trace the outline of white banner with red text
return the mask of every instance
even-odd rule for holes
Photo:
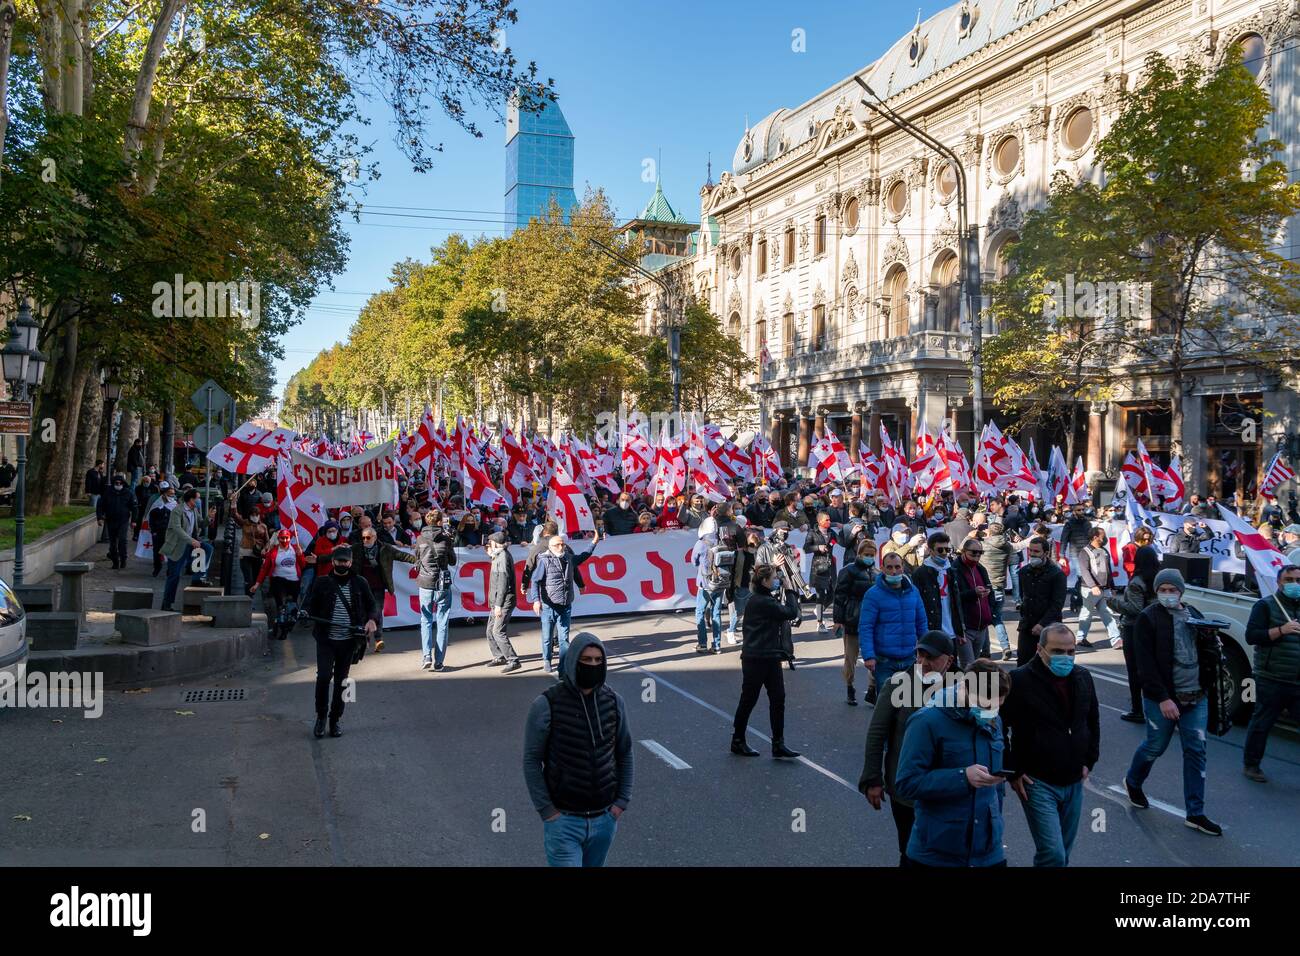
[[[310,456],[297,449],[291,449],[291,468],[294,478],[302,482],[306,489],[316,493],[327,509],[382,503],[395,505],[397,501],[397,475],[394,457],[395,443],[390,441],[367,450],[363,453],[339,460],[324,460]]]

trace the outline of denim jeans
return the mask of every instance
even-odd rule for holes
[[[1142,786],[1157,758],[1167,749],[1176,728],[1179,732],[1183,758],[1183,775],[1185,810],[1187,817],[1203,814],[1204,803],[1206,760],[1206,737],[1208,718],[1208,700],[1203,695],[1195,705],[1179,705],[1180,715],[1178,720],[1169,720],[1160,713],[1159,704],[1146,698],[1142,701],[1147,730],[1147,738],[1136,750],[1126,778],[1127,782],[1138,788]]]
[[[894,673],[911,669],[915,664],[915,657],[907,658],[900,658],[877,656],[874,674],[875,685],[879,693],[883,689]]]
[[[553,821],[544,822],[544,846],[548,865],[555,867],[600,867],[604,865],[617,829],[617,821],[609,811],[599,816],[590,818],[563,813]]]
[[[737,586],[734,593],[734,601],[730,606],[728,636],[734,639],[738,631],[743,614],[752,593],[749,588]]]
[[[1002,609],[1005,601],[1006,590],[998,588],[992,588],[989,599],[994,629],[998,636],[1000,647],[1004,654],[1012,649],[1011,641],[1007,630],[1002,618]]]
[[[1035,779],[1032,784],[1026,784],[1027,800],[1021,801],[1036,849],[1033,865],[1037,867],[1067,867],[1078,828],[1081,811],[1084,785],[1082,781],[1071,785],[1057,786]]]
[[[1085,639],[1089,633],[1094,615],[1098,616],[1106,630],[1108,637],[1113,641],[1120,637],[1120,631],[1119,626],[1105,602],[1105,594],[1093,595],[1089,589],[1084,594],[1077,627],[1078,639]]]
[[[188,554],[179,560],[167,559],[167,567],[166,578],[162,600],[162,606],[169,609],[175,601],[181,577],[190,560]]]
[[[562,667],[564,657],[569,645],[571,618],[571,605],[558,609],[542,601],[541,608],[541,652],[544,665],[550,668],[551,648],[556,639],[556,633],[558,629],[558,655],[555,667]]]
[[[1246,733],[1244,763],[1245,767],[1259,767],[1264,756],[1269,733],[1284,709],[1290,709],[1293,716],[1300,712],[1300,687],[1258,676],[1256,685],[1257,697]]]
[[[419,598],[421,613],[421,632],[422,662],[433,661],[437,666],[444,663],[448,639],[448,630],[452,598],[451,589],[438,590],[419,588]],[[435,641],[435,618],[436,620],[436,644]]]
[[[711,623],[712,633],[712,647],[717,648],[721,646],[722,606],[724,594],[723,590],[710,590],[700,587],[697,591],[695,618],[697,630],[697,642],[699,647],[707,647],[706,615]]]

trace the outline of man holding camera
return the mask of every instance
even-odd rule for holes
[[[442,512],[431,508],[425,515],[423,526],[415,544],[416,565],[418,573],[417,582],[421,615],[422,670],[443,671],[447,645],[452,595],[451,567],[457,563],[452,536],[445,527]]]
[[[313,633],[317,646],[317,672],[315,689],[316,720],[313,733],[317,739],[324,735],[327,715],[329,720],[329,736],[336,738],[343,735],[339,723],[344,710],[343,685],[348,677],[359,639],[367,641],[375,634],[382,611],[365,580],[352,573],[353,552],[349,545],[340,545],[331,552],[331,574],[317,579],[307,607],[308,615],[314,620]],[[363,629],[364,636],[357,634],[358,629]],[[331,680],[333,684],[332,698],[330,694]]]

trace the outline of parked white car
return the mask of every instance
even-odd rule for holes
[[[0,672],[8,672],[17,680],[19,673],[19,669],[25,665],[28,655],[28,643],[26,637],[26,614],[22,604],[7,582],[0,578]]]

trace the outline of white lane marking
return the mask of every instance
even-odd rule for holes
[[[691,769],[690,765],[657,742],[649,739],[640,740],[640,743],[670,766],[678,770]]]
[[[619,659],[625,662],[630,669],[636,670],[648,675],[658,682],[730,722],[734,715],[729,714],[672,683],[660,674],[649,670],[632,662],[622,655],[618,655]],[[796,761],[813,769],[832,780],[837,782],[854,793],[858,793],[858,789],[840,776],[801,755]],[[746,732],[770,743],[770,737],[752,728],[748,728]]]
[[[1087,670],[1095,678],[1100,679],[1115,684],[1127,687],[1128,685],[1127,677],[1117,677],[1096,667],[1088,667]]]
[[[1148,796],[1148,803],[1153,807],[1180,818],[1185,818],[1186,814],[1181,810],[1165,802],[1152,798]],[[1124,786],[1117,784],[1113,784],[1109,786],[1108,790],[1123,795],[1127,800],[1127,792]]]

